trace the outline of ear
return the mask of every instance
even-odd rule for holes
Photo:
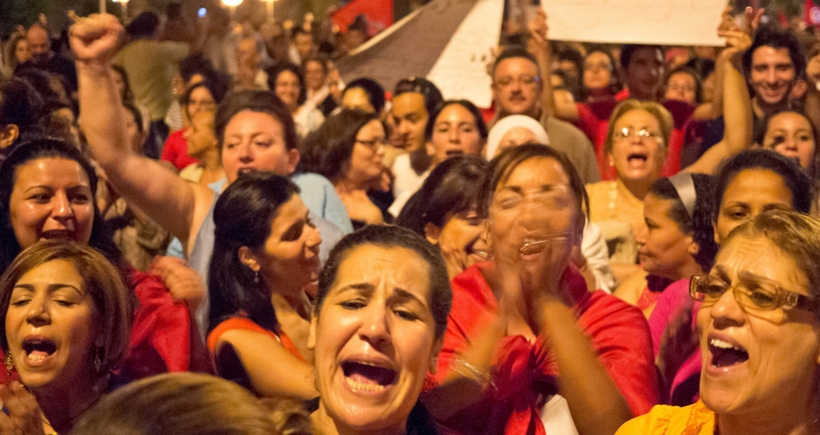
[[[693,241],[691,237],[689,237],[690,241],[690,243],[687,249],[687,252],[694,257],[695,256],[699,253],[699,244]]]
[[[803,80],[796,80],[792,88],[791,95],[792,99],[799,99],[803,97],[808,89],[807,81]]]
[[[443,337],[438,339],[434,342],[433,351],[430,362],[429,373],[434,374],[437,372],[438,357],[441,350],[443,346]]]
[[[316,345],[316,329],[318,320],[315,311],[311,317],[311,320],[309,328],[309,334],[307,342],[307,348],[310,350],[314,350]]]
[[[300,160],[300,154],[297,148],[292,149],[288,150],[288,174],[295,172],[297,166]]]
[[[614,159],[611,153],[607,153],[608,164],[610,167],[614,167],[615,166],[614,161]]]
[[[430,141],[425,141],[425,146],[426,154],[431,157],[434,157],[436,152],[435,147]]]
[[[250,268],[254,272],[258,272],[261,267],[256,256],[251,249],[245,246],[239,248],[237,254],[239,259],[242,264]]]
[[[424,228],[424,234],[426,238],[431,244],[436,245],[438,244],[441,233],[441,228],[430,222],[428,222]]]
[[[19,136],[19,128],[14,124],[7,124],[4,128],[0,130],[0,149],[5,149],[12,145]]]
[[[720,238],[717,229],[717,222],[715,221],[713,221],[713,237],[715,242],[719,247],[720,243]]]

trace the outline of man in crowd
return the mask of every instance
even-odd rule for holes
[[[520,114],[528,116],[540,121],[549,136],[550,146],[566,153],[579,172],[585,184],[600,181],[593,147],[588,138],[577,128],[548,114],[541,106],[542,79],[536,58],[524,48],[510,47],[503,51],[495,61],[492,71],[492,88],[496,109],[496,116],[492,123],[508,115]]]
[[[26,34],[26,39],[28,43],[33,57],[28,61],[17,66],[17,70],[31,67],[41,69],[47,72],[61,75],[66,79],[70,87],[71,92],[77,92],[77,75],[73,60],[61,54],[53,52],[51,44],[52,42],[48,30],[41,23],[37,22],[30,27]]]
[[[639,45],[627,44],[622,47],[621,56],[621,71],[627,87],[616,98],[620,100],[634,98],[643,101],[659,101],[659,91],[661,87],[664,73],[664,54],[662,48],[656,45]]]

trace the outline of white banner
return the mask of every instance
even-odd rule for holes
[[[541,0],[542,6],[548,15],[549,39],[554,40],[611,43],[637,43],[671,45],[700,45],[723,46],[725,41],[716,34],[722,12],[727,5],[727,0]]]

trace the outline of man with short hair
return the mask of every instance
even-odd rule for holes
[[[295,64],[300,65],[310,56],[315,52],[314,40],[311,32],[300,26],[293,28],[292,42],[291,59]]]
[[[550,146],[565,153],[575,166],[585,183],[592,183],[600,180],[593,147],[588,138],[575,126],[555,118],[541,108],[542,79],[536,58],[523,47],[509,47],[497,57],[492,70],[492,86],[493,96],[496,106],[496,115],[490,126],[497,120],[509,115],[518,114],[529,116],[540,121],[549,136]]]
[[[658,102],[660,96],[659,91],[661,87],[664,73],[664,51],[659,45],[643,45],[627,44],[622,47],[621,56],[621,71],[627,88],[616,97],[620,100],[632,98],[644,101],[653,101]]]
[[[37,22],[32,25],[27,31],[26,38],[32,53],[32,59],[17,66],[17,70],[28,68],[35,68],[43,70],[49,73],[62,75],[68,82],[70,86],[69,92],[77,92],[77,76],[75,66],[73,60],[61,54],[52,51],[51,44],[51,39],[48,30],[41,23]]]

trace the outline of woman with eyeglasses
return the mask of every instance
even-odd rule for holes
[[[391,219],[386,209],[392,201],[392,197],[385,199],[381,191],[379,196],[374,194],[375,187],[381,182],[386,142],[386,135],[383,125],[374,114],[361,111],[345,109],[341,112],[328,118],[320,128],[305,139],[300,146],[301,159],[299,170],[306,172],[313,172],[322,175],[331,181],[340,197],[355,228],[370,224],[382,223]]]
[[[725,243],[733,229],[753,219],[766,210],[785,210],[808,213],[812,204],[812,184],[810,178],[790,160],[772,151],[756,149],[738,154],[724,165],[715,178],[710,217],[711,225],[714,229],[709,235],[720,245]],[[694,403],[697,398],[702,356],[697,350],[697,340],[694,333],[699,303],[693,303],[688,294],[689,280],[668,287],[660,294],[649,320],[658,366],[666,387],[663,391],[668,393],[667,404],[684,406]]]
[[[622,426],[616,434],[719,434],[723,435],[756,434],[816,434],[820,431],[820,318],[818,314],[820,285],[820,220],[803,214],[777,210],[762,213],[734,230],[725,241],[709,274],[693,276],[690,286],[690,296],[703,304],[697,315],[702,357],[702,370],[700,378],[700,400],[685,408],[660,406]]]
[[[600,225],[610,246],[614,246],[610,258],[610,263],[617,279],[621,282],[637,270],[636,261],[637,247],[633,237],[644,230],[643,214],[643,201],[653,183],[662,176],[675,174],[680,161],[680,149],[670,149],[674,124],[673,118],[661,104],[630,99],[622,102],[615,108],[609,121],[602,157],[606,159],[605,165],[615,170],[615,180],[598,182],[587,186],[590,202],[590,220]],[[726,36],[728,48],[723,51],[723,60],[726,64],[724,94],[726,102],[724,115],[727,126],[736,126],[745,128],[727,128],[724,138],[705,153],[691,165],[683,169],[684,172],[713,174],[722,162],[749,147],[751,142],[751,108],[745,81],[739,67],[734,64],[734,59],[742,46],[740,32],[721,33]]]

